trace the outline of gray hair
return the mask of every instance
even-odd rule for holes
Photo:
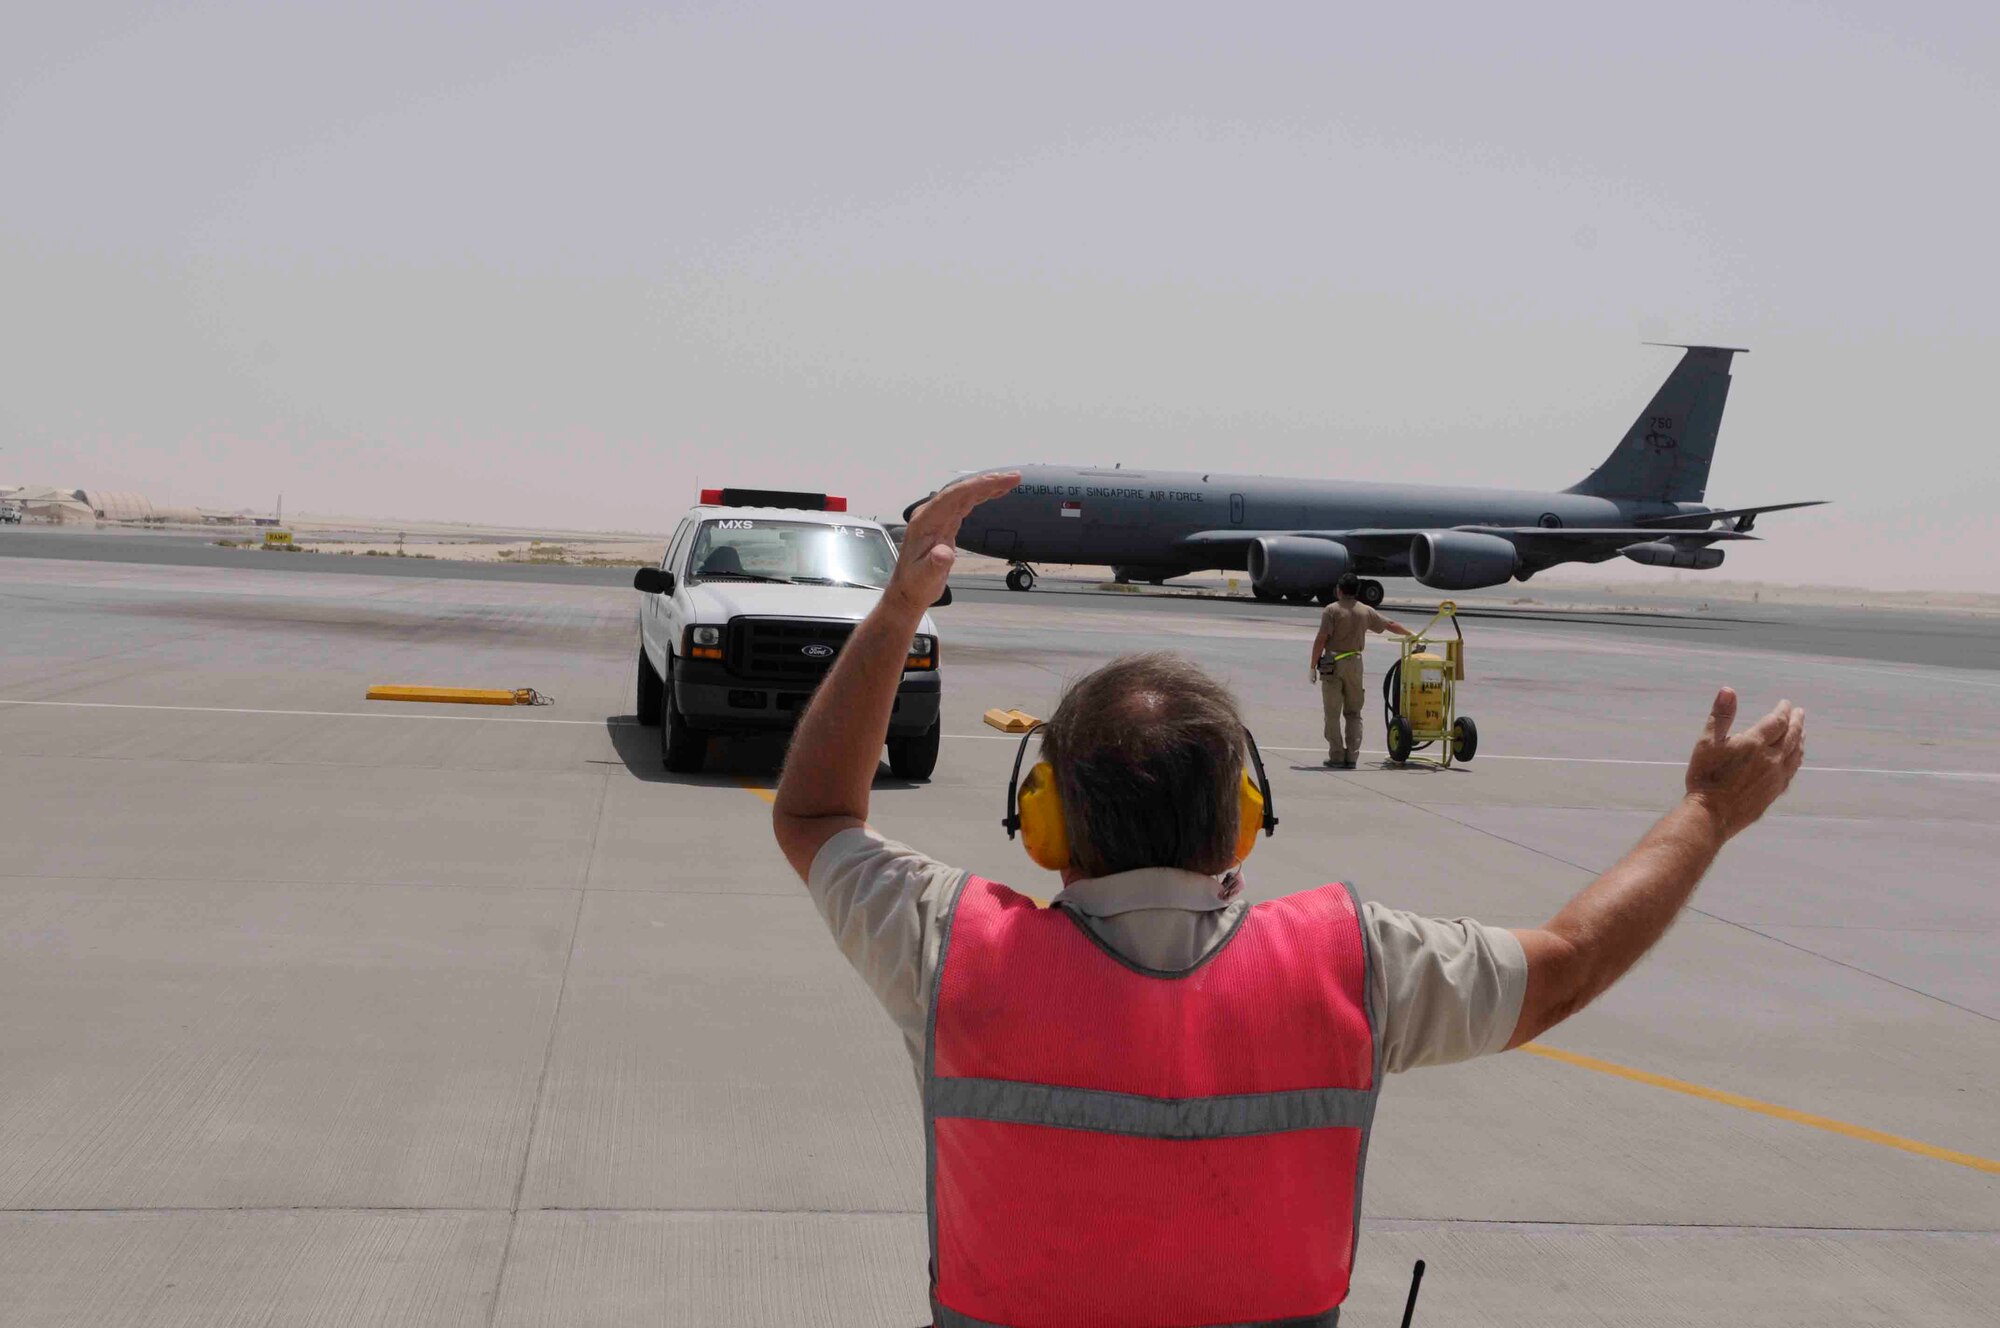
[[[1191,662],[1166,652],[1121,657],[1070,684],[1042,734],[1042,755],[1053,766],[1070,840],[1072,868],[1088,878],[1147,867],[1181,868],[1213,875],[1234,862],[1244,755],[1244,728],[1234,696]]]

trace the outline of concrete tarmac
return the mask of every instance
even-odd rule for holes
[[[2000,671],[2000,633],[1992,616],[1928,609],[1859,610],[1804,603],[1732,604],[1701,601],[1696,586],[1679,595],[1666,586],[1628,595],[1639,602],[1606,609],[1601,593],[1535,582],[1532,607],[1519,604],[1527,588],[1516,584],[1455,596],[1469,621],[1535,623],[1556,632],[1614,627],[1627,639],[1704,643],[1718,649],[1743,649]],[[576,586],[630,587],[633,572],[629,568],[412,557],[404,559],[219,547],[211,533],[82,528],[11,527],[0,531],[0,556],[272,572],[301,572],[423,579],[454,579]],[[1096,612],[1182,613],[1279,625],[1312,621],[1316,607],[1259,603],[1245,595],[1223,596],[1170,584],[1167,588],[1123,587],[1109,594],[1088,568],[1042,579],[1032,599],[1089,600]],[[963,574],[954,578],[955,594],[968,603],[1018,603],[1030,598],[1006,590],[1000,575]],[[1436,606],[1438,595],[1406,579],[1392,580],[1386,611],[1425,618]]]
[[[925,1320],[920,1113],[900,1039],[839,955],[767,833],[775,743],[717,743],[710,774],[669,777],[632,713],[635,593],[618,585],[467,578],[445,563],[347,572],[0,556],[0,1224],[0,1319],[9,1324],[916,1324]],[[1251,861],[1252,892],[1275,896],[1339,877],[1396,906],[1535,925],[1618,855],[1677,794],[1680,764],[1717,683],[1736,684],[1750,713],[1788,695],[1811,710],[1810,764],[1779,811],[1731,848],[1661,949],[1600,1003],[1543,1039],[1556,1055],[1515,1053],[1391,1080],[1380,1110],[1351,1323],[1395,1323],[1413,1258],[1429,1262],[1417,1324],[1990,1324],[2000,1296],[2000,737],[1992,628],[1969,621],[1941,660],[1771,649],[1768,633],[1500,616],[1467,621],[1480,758],[1448,773],[1386,766],[1374,714],[1362,770],[1325,771],[1306,609],[969,589],[943,611],[947,744],[932,782],[878,781],[873,819],[890,834],[1038,895],[1057,889],[997,828],[1011,743],[977,723],[992,704],[1047,713],[1064,680],[1123,650],[1177,649],[1230,680],[1269,759],[1282,828]],[[366,703],[376,681],[537,687],[553,706],[498,710]],[[1256,1232],[1201,1232],[1199,1258]]]

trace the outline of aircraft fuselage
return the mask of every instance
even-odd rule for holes
[[[1243,570],[1246,550],[1242,542],[1188,543],[1189,538],[1208,532],[1268,532],[1457,527],[1465,525],[1576,527],[1624,526],[1636,519],[1709,510],[1699,503],[1648,502],[1602,498],[1562,492],[1313,480],[1232,474],[1023,464],[1021,483],[1011,492],[972,511],[962,529],[958,544],[966,550],[1020,562],[1104,564],[1176,574],[1212,569]],[[1409,575],[1407,553],[1365,554],[1356,549],[1356,570],[1376,575]]]

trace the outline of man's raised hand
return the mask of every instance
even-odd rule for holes
[[[942,594],[955,558],[955,541],[965,516],[977,505],[1010,491],[1020,482],[1019,472],[993,472],[957,480],[934,495],[913,513],[904,535],[898,562],[886,594],[902,599],[920,610],[934,603]]]
[[[1725,839],[1754,824],[1787,789],[1804,758],[1804,710],[1785,700],[1745,732],[1731,736],[1738,705],[1737,693],[1725,686],[1718,692],[1708,721],[1689,761],[1686,778],[1687,794],[1711,810]]]

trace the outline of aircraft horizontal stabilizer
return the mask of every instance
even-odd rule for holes
[[[1807,500],[1777,504],[1716,510],[1669,516],[1637,518],[1635,524],[1654,528],[1699,530],[1718,520],[1735,520],[1735,530],[1746,532],[1753,527],[1756,517],[1766,513],[1791,510],[1827,504],[1828,500]]]

